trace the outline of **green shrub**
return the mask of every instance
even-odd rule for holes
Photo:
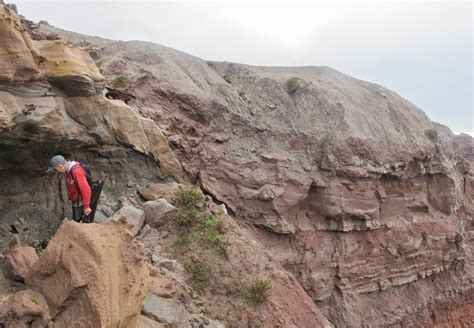
[[[216,244],[215,247],[216,254],[221,258],[227,261],[229,258],[228,252],[226,246],[220,242]]]
[[[179,209],[176,216],[177,220],[177,222],[181,225],[185,226],[189,226],[197,220],[197,210],[193,207],[189,208]]]
[[[152,72],[149,71],[143,68],[140,68],[139,70],[139,74],[148,75],[152,75]]]
[[[434,129],[431,128],[424,131],[425,136],[432,141],[437,141],[439,137],[438,132]]]
[[[228,261],[227,247],[222,244],[223,235],[219,232],[220,220],[216,217],[200,217],[197,207],[198,202],[202,201],[204,198],[203,194],[194,186],[189,187],[179,187],[175,193],[178,210],[175,219],[178,224],[184,226],[180,236],[171,245],[175,250],[179,249],[185,252],[191,249],[195,252],[207,249],[211,249],[215,250],[217,256]]]
[[[201,221],[198,225],[196,231],[193,232],[193,237],[200,241],[201,243],[206,245],[209,244],[216,244],[221,241],[221,235],[218,230],[218,226],[220,222],[217,218],[213,217]]]
[[[197,203],[203,200],[204,198],[202,194],[196,187],[192,186],[188,187],[184,187],[184,188],[180,186],[176,192],[175,191],[175,195],[180,203],[186,207],[195,207]]]
[[[189,235],[182,235],[173,242],[172,247],[183,250],[183,249],[188,247],[190,244],[191,240],[189,237]]]
[[[36,298],[32,297],[31,299],[30,297],[31,302],[35,304],[39,304],[39,302]]]
[[[103,64],[103,61],[101,60],[99,60],[95,62],[96,66],[99,68],[101,68]]]
[[[111,81],[111,85],[114,87],[124,87],[127,83],[129,79],[127,74],[122,74],[116,77]]]
[[[242,100],[246,101],[247,99],[245,92],[242,90],[238,90],[238,94]]]
[[[7,327],[9,324],[11,320],[9,315],[2,315],[4,316],[0,316],[0,327]]]
[[[249,300],[259,303],[266,301],[268,297],[268,293],[269,291],[272,287],[272,283],[271,279],[262,279],[258,278],[253,281],[253,283],[247,288],[246,293],[248,295],[246,295]]]
[[[196,291],[201,292],[206,288],[212,285],[212,278],[209,266],[205,262],[197,260],[190,261],[184,264],[184,268],[189,272],[193,274],[190,280],[190,284]]]
[[[245,285],[239,282],[231,282],[230,284],[225,287],[227,297],[228,296],[241,297],[246,295],[247,291],[247,289]]]
[[[302,88],[306,86],[306,81],[298,77],[291,77],[286,83],[287,90],[288,94],[292,95],[297,91]]]
[[[268,298],[268,293],[272,286],[272,279],[264,279],[256,278],[250,286],[243,283],[236,281],[232,282],[225,287],[226,294],[227,296],[242,297],[251,302],[260,303],[266,301]]]
[[[211,217],[200,222],[199,224],[199,228],[203,230],[210,229],[216,229],[219,224],[220,220],[214,217]]]
[[[179,238],[178,238],[173,242],[172,247],[176,249],[180,249],[182,251],[186,250],[191,243],[194,243],[193,250],[204,248],[213,248],[218,256],[223,259],[228,260],[227,248],[221,243],[223,235],[219,231],[218,227],[220,223],[219,219],[213,217],[205,219],[199,219],[196,214],[191,219],[187,211],[185,211],[178,215],[178,223],[187,227],[187,231],[182,233]]]
[[[230,76],[226,73],[223,77],[223,78],[227,83],[231,84],[231,80]]]

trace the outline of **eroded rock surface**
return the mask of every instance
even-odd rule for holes
[[[473,161],[473,139],[467,135],[455,136],[445,127],[431,121],[421,110],[386,88],[352,78],[326,67],[296,68],[257,67],[227,63],[207,62],[172,49],[144,42],[115,42],[59,30],[44,23],[35,28],[34,39],[12,9],[1,6],[3,15],[0,28],[9,32],[1,34],[0,93],[0,152],[0,177],[6,182],[0,206],[9,223],[0,233],[8,235],[8,226],[34,206],[41,218],[52,212],[66,212],[65,201],[57,201],[58,191],[30,171],[46,165],[49,155],[64,150],[90,160],[111,179],[105,191],[107,199],[121,198],[119,202],[110,205],[110,213],[125,205],[140,205],[137,188],[146,200],[164,199],[173,204],[173,191],[156,191],[155,184],[142,189],[154,177],[163,180],[168,177],[189,179],[203,188],[214,200],[225,204],[233,217],[248,230],[231,233],[229,250],[238,260],[231,261],[231,273],[241,272],[247,279],[271,271],[279,283],[261,313],[249,313],[248,321],[275,320],[270,323],[310,327],[330,321],[336,326],[445,325],[471,325],[474,262],[471,255],[474,244],[473,205],[474,194]],[[126,103],[105,98],[101,93],[107,80],[135,96]],[[219,314],[214,304],[225,304],[227,296],[219,294],[219,286],[205,299],[216,319]],[[167,232],[159,232],[149,226],[143,238],[166,244]],[[79,49],[48,35],[58,35],[73,43],[91,42],[89,49]],[[296,89],[290,90],[287,84],[294,76],[302,80]],[[99,74],[87,51],[99,61],[103,75]],[[432,141],[425,133],[432,128],[440,136]],[[36,188],[46,192],[34,194],[25,201],[25,195]],[[267,263],[268,268],[260,268],[257,263]],[[31,187],[21,189],[26,180]]]
[[[109,220],[118,221],[123,220],[130,228],[131,232],[133,236],[137,235],[137,234],[145,223],[145,212],[141,210],[131,206],[124,206],[110,217]]]
[[[9,245],[7,250],[2,254],[4,255],[3,262],[3,272],[5,277],[7,278],[24,282],[27,274],[33,265],[38,259],[38,255],[36,254],[36,250],[32,247],[25,246],[21,246],[19,238],[15,235],[12,239]]]
[[[27,273],[26,284],[30,289],[18,292],[10,297],[6,309],[2,308],[2,315],[11,318],[12,327],[20,326],[34,321],[34,327],[137,327],[142,306],[149,289],[149,274],[147,261],[143,250],[123,223],[109,222],[101,224],[82,224],[71,221],[65,221],[58,230],[41,256]]]
[[[143,312],[149,316],[159,322],[171,323],[179,327],[196,327],[203,326],[211,328],[224,328],[224,325],[217,322],[212,322],[208,319],[203,319],[198,315],[191,314],[179,305],[175,300],[159,297],[153,294],[149,294],[146,299],[144,305]]]
[[[289,273],[273,258],[269,255],[257,240],[230,217],[224,205],[217,205],[209,197],[197,205],[197,216],[204,218],[216,218],[219,222],[219,244],[182,242],[188,239],[205,238],[206,232],[180,226],[176,220],[168,220],[157,228],[152,228],[141,238],[145,246],[153,249],[152,261],[162,276],[157,277],[145,304],[143,312],[160,322],[186,327],[185,323],[200,319],[202,312],[211,318],[216,318],[218,322],[209,321],[209,327],[253,327],[257,326],[274,327],[332,327],[330,323],[301,287],[293,276]],[[246,288],[258,279],[271,280],[271,288],[265,301],[260,303],[251,300],[246,297]],[[198,282],[205,283],[203,290],[199,290],[190,268],[191,263],[200,263]],[[162,195],[170,186],[166,184],[156,184],[147,188],[149,193],[152,188],[157,195]],[[190,291],[188,286],[193,286],[194,292]],[[194,304],[202,303],[198,309]]]
[[[354,79],[327,67],[297,68],[256,67],[236,64],[207,62],[168,48],[144,42],[116,42],[89,40],[99,46],[104,75],[110,79],[125,73],[129,78],[125,88],[137,96],[136,101],[142,104],[141,113],[157,122],[164,131],[188,175],[216,200],[224,203],[235,217],[263,229],[251,229],[276,259],[294,274],[305,290],[324,312],[330,321],[340,325],[388,324],[401,322],[415,313],[426,319],[442,298],[451,304],[462,304],[472,288],[472,213],[473,139],[467,135],[455,136],[445,127],[432,121],[418,108],[395,93],[378,85]],[[287,83],[294,76],[306,81],[293,93],[288,92]],[[371,315],[365,315],[367,299],[385,305]],[[406,301],[410,288],[425,293],[424,298]],[[438,140],[430,140],[425,133],[431,129],[438,131]],[[154,192],[151,187],[143,193],[148,200]],[[447,297],[449,288],[454,288],[460,292]]]
[[[145,213],[146,217],[146,223],[152,226],[158,227],[164,224],[171,219],[173,219],[176,212],[176,208],[172,205],[167,202],[164,198],[160,198],[153,201],[148,201],[142,204],[142,209]]]
[[[100,225],[94,224],[82,224],[65,220],[41,256],[26,273],[26,286],[0,290],[0,316],[9,322],[9,327],[67,327],[71,326],[90,327],[153,327],[152,321],[147,322],[140,318],[141,309],[150,286],[148,263],[143,247],[135,241],[126,223],[109,222]],[[22,263],[22,258],[11,259]],[[19,288],[24,289],[15,292]]]
[[[51,236],[63,218],[70,215],[70,207],[66,197],[63,177],[48,177],[44,172],[52,155],[59,153],[70,159],[90,164],[95,179],[105,179],[104,199],[112,199],[116,202],[106,204],[115,211],[124,205],[117,202],[121,197],[131,198],[136,202],[140,198],[133,187],[171,176],[178,180],[184,177],[181,166],[170,149],[166,138],[155,122],[139,114],[137,107],[132,107],[119,100],[111,100],[104,96],[105,80],[85,47],[77,47],[62,39],[48,37],[48,33],[39,32],[37,25],[20,18],[14,10],[1,3],[0,8],[0,178],[3,187],[0,191],[0,210],[2,214],[0,225],[0,250],[5,249],[12,233],[20,233],[22,242],[40,244]]]
[[[51,318],[49,312],[48,305],[42,294],[29,289],[18,292],[11,296],[3,305],[0,309],[4,323],[9,325],[8,327],[20,328],[25,327],[46,327]]]

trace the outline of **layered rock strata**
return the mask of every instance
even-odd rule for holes
[[[55,33],[73,42],[91,42],[89,52],[95,56],[106,79],[136,97],[129,105],[91,93],[100,91],[101,79],[94,74],[79,74],[76,70],[69,78],[54,79],[62,64],[46,65],[41,51],[55,59],[54,49],[65,49],[57,41],[28,39],[26,31],[17,31],[2,44],[19,43],[18,68],[4,68],[0,108],[3,153],[11,152],[19,140],[38,143],[48,152],[78,147],[77,154],[84,154],[84,148],[89,147],[106,158],[98,167],[107,171],[116,158],[127,167],[144,166],[137,177],[149,176],[152,172],[161,177],[183,175],[179,161],[188,177],[219,202],[225,203],[231,215],[265,245],[267,252],[289,271],[331,322],[337,326],[443,325],[447,322],[468,325],[472,322],[473,261],[471,255],[474,241],[473,210],[473,139],[466,135],[454,136],[447,128],[433,122],[418,108],[386,88],[352,78],[326,67],[279,68],[208,62],[165,47],[143,42],[113,42],[62,31],[43,24],[37,30],[48,35]],[[28,167],[36,165],[25,160],[24,151],[13,151],[14,156],[2,156],[1,167],[9,183],[28,175]],[[4,192],[3,198],[16,204],[23,197]],[[49,210],[60,207],[52,198],[47,204]],[[19,165],[26,175],[11,174]],[[83,91],[76,97],[70,93],[77,88]],[[1,24],[11,29],[16,25]]]
[[[250,234],[239,226],[228,214],[225,205],[217,205],[209,196],[197,206],[197,216],[204,218],[212,218],[219,221],[218,232],[218,249],[215,244],[192,243],[188,245],[178,246],[184,240],[202,234],[196,227],[187,229],[177,224],[177,220],[169,217],[158,208],[148,208],[146,220],[152,219],[151,223],[156,223],[158,215],[162,220],[158,228],[151,228],[142,231],[141,241],[153,249],[152,260],[162,273],[177,285],[193,284],[192,271],[189,267],[191,263],[200,263],[206,267],[199,275],[199,279],[207,281],[204,289],[193,293],[196,304],[201,303],[199,309],[212,318],[218,319],[221,324],[211,323],[209,327],[333,327],[301,287],[293,275],[285,270],[275,259],[268,255],[260,243]],[[174,298],[184,300],[184,304],[189,306],[188,298],[179,293],[173,293],[173,288],[155,288],[145,303],[144,311],[158,320],[165,317],[166,309],[171,307],[176,315],[172,319],[168,313],[168,323],[184,327],[183,321],[191,316],[183,309],[176,309]],[[144,206],[158,200],[173,203],[175,198],[169,191],[174,189],[173,184],[154,184],[142,191],[148,198]],[[245,296],[246,288],[256,281],[268,279],[271,283],[267,298],[260,303]],[[172,300],[160,299],[161,296]],[[160,305],[165,308],[159,309]]]
[[[69,158],[90,164],[96,179],[107,179],[103,195],[110,198],[129,188],[127,184],[142,184],[172,176],[177,180],[184,177],[181,167],[168,145],[166,138],[155,122],[140,115],[137,108],[133,108],[122,101],[105,98],[105,80],[85,47],[74,47],[65,40],[40,37],[42,33],[36,31],[33,39],[30,32],[32,25],[21,19],[11,7],[0,4],[0,178],[3,186],[0,191],[0,209],[2,213],[0,249],[4,249],[12,233],[20,232],[23,241],[40,243],[54,232],[62,218],[71,214],[61,178],[47,176],[44,172],[52,155],[60,153]],[[130,189],[132,198],[138,200],[139,196]]]
[[[395,325],[418,313],[429,324],[436,324],[436,319],[428,319],[442,299],[450,304],[462,304],[472,289],[472,185],[473,139],[466,135],[456,136],[447,128],[431,121],[420,109],[386,88],[352,78],[326,67],[297,68],[256,67],[227,63],[207,62],[162,46],[141,42],[97,42],[104,75],[111,79],[124,73],[130,78],[124,88],[135,94],[143,114],[155,120],[165,131],[187,174],[216,200],[224,203],[238,220],[249,227],[275,258],[294,274],[306,291],[324,311],[329,320],[338,325]],[[368,316],[365,304],[370,298],[382,307]],[[288,83],[294,76],[304,81],[293,93],[288,90]],[[411,288],[426,295],[407,302]],[[437,138],[429,139],[430,131],[435,131]]]

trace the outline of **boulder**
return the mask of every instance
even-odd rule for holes
[[[161,198],[165,198],[169,203],[173,203],[175,199],[175,194],[178,189],[180,185],[174,181],[170,183],[155,183],[151,184],[146,187],[139,190],[140,195],[148,201],[155,200]]]
[[[51,240],[43,254],[28,273],[25,283],[38,291],[43,295],[47,302],[52,319],[48,327],[136,327],[144,299],[149,289],[149,275],[147,263],[142,246],[136,242],[122,223],[108,222],[101,224],[82,224],[71,221],[65,221]]]
[[[101,211],[97,211],[94,217],[94,222],[97,223],[101,223],[107,221],[108,217]]]
[[[174,300],[172,299],[163,298],[153,294],[149,294],[147,295],[143,309],[143,313],[159,322],[169,324],[173,324],[179,327],[189,327],[191,323],[193,327],[199,327],[203,326],[211,328],[219,328],[225,326],[221,323],[202,316],[203,315],[192,314]],[[205,323],[209,323],[206,326]]]
[[[145,212],[132,206],[124,206],[110,217],[108,220],[117,221],[123,218],[130,227],[133,236],[137,235],[140,230],[143,226],[145,222]]]
[[[2,318],[9,318],[11,324],[7,327],[46,327],[48,322],[50,319],[49,311],[47,302],[41,294],[30,289],[26,289],[18,292],[10,296],[5,308],[0,309],[0,314]]]
[[[174,215],[177,209],[172,205],[167,202],[163,197],[155,201],[148,201],[144,203],[141,207],[145,214],[146,219],[146,223],[153,227],[159,227],[163,225],[171,219]]]
[[[167,326],[161,324],[142,315],[141,314],[138,320],[137,328],[163,328]]]
[[[26,276],[28,272],[33,265],[38,259],[38,256],[34,248],[29,246],[25,247],[21,246],[20,241],[17,235],[14,235],[10,243],[8,249],[4,253],[4,263],[3,268],[5,277],[16,280],[24,282]]]

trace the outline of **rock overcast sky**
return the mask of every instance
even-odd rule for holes
[[[374,2],[318,2],[292,3],[251,2],[231,3],[227,2],[101,1],[51,1],[17,0],[18,12],[33,21],[46,20],[54,26],[81,33],[117,40],[144,40],[171,47],[207,60],[226,61],[265,66],[329,66],[351,76],[379,84],[393,90],[425,111],[432,120],[448,125],[455,132],[473,132],[473,44],[472,23],[473,7],[472,2]]]

